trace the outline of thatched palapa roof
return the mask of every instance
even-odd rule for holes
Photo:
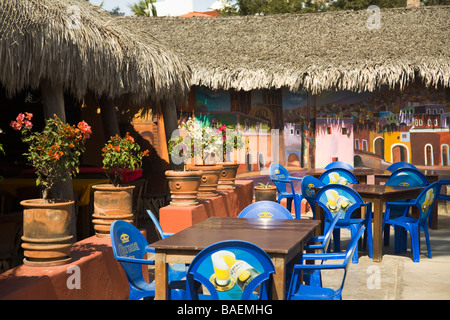
[[[338,11],[313,14],[233,17],[201,18],[162,17],[148,18],[129,17],[119,18],[117,23],[152,35],[186,57],[193,72],[192,84],[205,86],[215,89],[238,89],[279,88],[284,86],[293,91],[305,89],[315,94],[325,90],[371,91],[384,85],[402,87],[419,76],[427,86],[450,86],[450,7],[444,6],[414,8],[382,9],[380,15],[380,29],[372,28],[377,21],[368,19],[374,14],[366,11]],[[369,20],[370,29],[366,25]]]
[[[133,37],[127,26],[114,26],[110,24],[113,16],[83,0],[0,0],[0,83],[6,90],[8,94],[12,96],[24,89],[37,89],[44,78],[56,84],[61,84],[77,98],[82,98],[89,89],[98,96],[104,95],[111,98],[120,97],[125,94],[132,94],[134,102],[145,101],[158,102],[164,100],[184,102],[188,95],[190,80],[190,71],[185,61],[155,38],[149,39],[144,43]]]

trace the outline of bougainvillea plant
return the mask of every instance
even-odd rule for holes
[[[149,155],[149,150],[140,151],[140,147],[135,141],[133,137],[127,132],[124,138],[119,136],[120,135],[111,136],[109,141],[107,142],[102,150],[103,162],[103,166],[110,181],[114,186],[118,186],[122,179],[122,175],[126,169],[134,170],[142,167],[142,158]]]
[[[15,130],[21,131],[22,135],[22,141],[28,144],[28,152],[24,153],[30,165],[36,169],[36,185],[43,188],[43,196],[44,200],[48,201],[49,192],[54,185],[60,181],[66,181],[68,177],[75,176],[79,171],[80,157],[85,150],[85,142],[90,136],[92,132],[90,126],[84,121],[79,122],[77,126],[64,123],[55,114],[53,118],[46,119],[44,129],[40,132],[32,132],[33,125],[31,121],[33,114],[25,112],[18,115],[15,121],[11,121],[11,127]]]

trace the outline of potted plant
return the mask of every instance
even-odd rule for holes
[[[216,154],[221,154],[223,146],[221,134],[213,128],[205,125],[200,121],[194,118],[190,118],[181,124],[178,137],[169,140],[170,154],[173,160],[186,163],[190,160],[194,159],[194,164],[188,164],[186,167],[188,171],[203,171],[198,189],[197,197],[205,198],[208,197],[213,197],[218,195],[217,188],[218,183],[223,166],[214,164],[214,159]]]
[[[110,184],[101,184],[93,186],[94,192],[94,208],[93,219],[94,229],[98,237],[109,237],[111,223],[116,220],[124,220],[134,224],[134,214],[132,210],[133,202],[133,192],[134,186],[122,186],[120,184],[126,174],[132,174],[141,170],[142,162],[143,157],[148,156],[149,150],[141,151],[139,146],[131,135],[127,132],[123,138],[118,135],[110,137],[102,150],[103,161],[103,167],[107,176],[110,180]]]
[[[85,150],[85,140],[89,138],[91,133],[91,128],[85,121],[81,121],[77,126],[64,123],[55,115],[45,121],[45,126],[42,132],[32,132],[32,114],[25,112],[18,115],[15,121],[11,121],[11,126],[22,133],[22,141],[28,144],[28,152],[24,154],[29,162],[36,170],[36,185],[42,188],[42,198],[25,200],[20,203],[24,208],[22,247],[24,251],[24,264],[34,266],[49,266],[69,263],[72,244],[72,210],[74,201],[62,199],[53,199],[50,194],[56,183],[63,182],[74,176],[79,172],[80,156]]]
[[[233,126],[219,125],[218,130],[222,137],[223,149],[223,153],[222,155],[223,163],[220,164],[223,166],[218,184],[218,190],[231,190],[235,188],[235,180],[237,172],[239,165],[236,159],[231,157],[232,153],[234,152],[236,157],[236,151],[241,149],[244,145],[244,141],[243,134],[242,130]]]
[[[254,187],[255,191],[255,201],[272,201],[276,202],[277,200],[277,189],[274,185],[270,185],[268,181],[266,184],[262,183],[258,183],[258,184],[259,185]]]

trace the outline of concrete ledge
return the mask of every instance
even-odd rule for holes
[[[236,180],[236,189],[229,191],[220,191],[219,196],[206,199],[199,199],[199,203],[197,206],[183,207],[168,206],[160,208],[159,215],[160,224],[165,232],[174,233],[178,232],[188,227],[205,220],[210,217],[236,217],[244,208],[252,203],[253,199],[253,180]]]
[[[5,300],[118,300],[128,299],[129,289],[127,278],[125,273],[120,265],[115,259],[112,250],[110,238],[100,238],[93,236],[74,244],[71,255],[72,262],[63,266],[51,267],[31,267],[23,265],[11,269],[0,275],[0,299]],[[74,288],[70,289],[76,283],[80,284],[80,289]]]

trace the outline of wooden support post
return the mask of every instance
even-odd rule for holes
[[[101,110],[103,127],[104,129],[104,134],[107,142],[110,138],[110,137],[120,133],[118,118],[117,114],[116,107],[113,100],[106,97],[102,96],[99,101]]]

